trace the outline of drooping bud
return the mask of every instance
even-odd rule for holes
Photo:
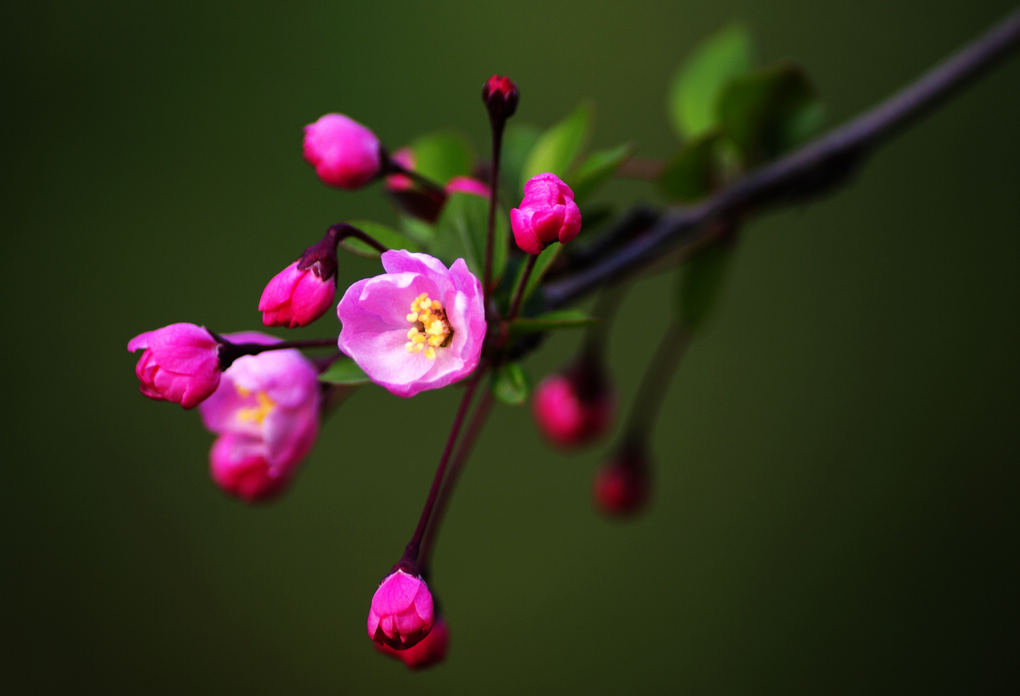
[[[332,305],[336,288],[336,274],[338,263],[336,248],[338,243],[339,227],[334,225],[319,242],[307,248],[301,257],[271,279],[262,293],[258,307],[263,314],[263,323],[267,326],[285,326],[289,328],[307,325],[322,316]]]
[[[206,328],[189,323],[175,323],[156,330],[142,333],[131,339],[126,348],[131,352],[144,350],[136,366],[136,373],[142,394],[152,399],[172,401],[188,410],[199,404],[215,391],[221,379],[220,344]]]
[[[507,77],[493,74],[485,83],[482,90],[482,98],[492,120],[501,122],[512,116],[516,109],[519,96],[516,84]]]
[[[304,128],[304,157],[314,167],[319,178],[328,185],[345,189],[356,189],[362,187],[380,173],[382,161],[379,140],[371,130],[345,115],[330,113]]]
[[[623,448],[614,458],[598,470],[594,479],[593,496],[596,507],[609,517],[623,517],[635,514],[644,508],[649,498],[651,487],[649,464],[643,448],[637,447]]]
[[[422,576],[398,569],[385,578],[373,596],[367,621],[368,634],[373,641],[398,650],[404,650],[413,646],[426,637],[433,628],[434,612],[432,596]]]
[[[432,630],[420,642],[404,650],[397,650],[387,645],[375,643],[377,650],[389,656],[402,661],[409,670],[418,670],[425,669],[440,663],[445,659],[449,644],[449,629],[446,619],[440,615],[436,619]]]
[[[289,472],[270,465],[265,454],[265,446],[262,440],[236,433],[226,433],[216,439],[210,453],[210,474],[215,483],[225,492],[248,502],[266,501],[274,497],[283,490],[290,479]]]
[[[540,431],[554,444],[567,448],[589,444],[605,434],[612,427],[615,411],[615,399],[599,365],[583,357],[577,364],[562,373],[550,375],[541,382],[535,391],[533,406],[533,414]]]
[[[554,242],[567,243],[576,237],[581,227],[581,213],[575,202],[572,190],[554,174],[542,173],[531,178],[524,186],[524,196],[519,207],[511,210],[510,215],[512,229],[516,243],[525,253],[538,254],[546,247]]]

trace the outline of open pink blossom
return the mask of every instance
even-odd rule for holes
[[[533,177],[524,185],[524,197],[519,207],[510,211],[511,225],[516,243],[525,253],[538,254],[547,246],[555,242],[566,243],[576,237],[581,227],[581,213],[575,202],[572,190],[554,174],[544,173]]]
[[[136,365],[136,372],[142,394],[152,399],[175,402],[187,409],[192,408],[200,403],[216,390],[221,378],[219,362],[219,344],[206,328],[188,323],[175,323],[156,330],[142,333],[130,340],[126,348],[131,352],[144,350]]]
[[[335,275],[325,280],[318,275],[312,267],[300,269],[296,260],[271,279],[262,293],[258,307],[259,311],[263,312],[263,323],[267,326],[285,326],[289,328],[306,325],[314,321],[324,314],[332,304],[335,294]]]
[[[306,126],[303,147],[305,159],[314,167],[319,178],[326,184],[345,189],[355,189],[365,185],[379,173],[381,165],[380,141],[371,130],[345,115],[331,113]]]
[[[397,650],[385,644],[375,643],[376,647],[381,653],[402,661],[409,670],[421,670],[439,664],[445,659],[449,644],[449,629],[446,619],[440,615],[435,620],[432,630],[420,641],[412,647],[402,650]]]
[[[211,473],[215,482],[226,492],[248,501],[263,500],[279,492],[288,482],[316,440],[319,424],[320,392],[315,368],[297,349],[283,349],[238,357],[224,373],[219,388],[199,407],[206,428],[219,435],[210,454]],[[279,339],[256,332],[242,332],[225,336],[234,342],[269,344],[278,343]]]
[[[397,570],[386,577],[373,596],[367,621],[367,631],[372,640],[399,650],[407,649],[422,640],[432,629],[434,617],[433,598],[425,582],[420,576]]]
[[[337,307],[337,314],[343,326],[338,341],[340,350],[351,357],[373,381],[399,396],[410,397],[422,391],[446,386],[470,374],[478,364],[486,331],[486,324],[481,283],[468,269],[463,259],[457,259],[448,270],[440,260],[428,255],[400,250],[384,252],[380,258],[387,273],[358,281],[349,287]]]

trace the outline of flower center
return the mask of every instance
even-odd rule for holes
[[[445,310],[439,300],[432,300],[427,293],[422,293],[412,301],[409,312],[406,317],[407,321],[414,325],[407,332],[408,342],[404,345],[408,353],[424,353],[429,360],[436,360],[436,348],[445,347],[449,345],[452,339],[453,331],[448,322]]]
[[[265,419],[277,404],[263,391],[256,392],[256,405],[249,407],[240,408],[237,412],[237,418],[241,423],[250,421],[262,425]],[[236,384],[236,388],[241,397],[245,397],[251,396],[251,391]]]

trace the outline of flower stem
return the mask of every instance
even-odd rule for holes
[[[237,359],[246,355],[255,355],[266,351],[298,348],[335,347],[337,342],[335,338],[314,339],[286,341],[271,344],[249,343],[233,343],[210,330],[212,337],[220,343],[219,354],[220,369],[225,370]]]
[[[659,411],[672,377],[682,358],[689,343],[690,335],[677,321],[671,321],[645,371],[630,413],[623,441],[625,445],[642,445],[646,440],[654,425],[655,417]]]
[[[494,401],[491,392],[486,392],[481,398],[469,423],[465,434],[458,448],[448,474],[444,480],[438,496],[433,520],[427,527],[420,549],[421,565],[428,568],[436,536],[443,520],[459,476],[487,419]]]
[[[530,276],[537,261],[538,254],[530,254],[523,273],[516,289],[506,320],[511,322],[518,314],[523,300]]]
[[[458,409],[439,463],[427,498],[414,533],[405,550],[401,563],[407,562],[417,565],[422,541],[425,530],[436,503],[440,487],[455,443],[476,388],[485,370],[485,366],[479,366],[468,383]]]
[[[364,242],[382,254],[390,249],[371,236],[361,230],[346,223],[339,223],[330,227],[328,233],[335,239],[334,244],[338,244],[347,238],[355,238]]]
[[[492,290],[493,275],[494,234],[495,218],[497,206],[499,181],[501,146],[505,123],[505,119],[490,118],[492,137],[492,159],[490,179],[490,196],[487,226],[487,237],[484,268],[483,285],[484,294],[487,305],[488,298]]]

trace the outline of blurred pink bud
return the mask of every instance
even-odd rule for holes
[[[345,189],[356,189],[366,184],[379,173],[381,166],[380,142],[373,132],[361,124],[342,114],[327,114],[304,128],[304,157],[316,170],[317,175],[326,184]]]
[[[405,174],[397,173],[386,175],[385,181],[385,185],[387,189],[395,193],[406,191],[415,187],[413,180]],[[413,154],[410,148],[405,147],[393,153],[390,157],[391,162],[407,170],[413,170],[415,165]]]
[[[352,358],[373,381],[398,396],[410,397],[424,390],[444,387],[471,374],[478,364],[487,327],[480,281],[471,273],[463,259],[457,259],[449,269],[438,259],[426,254],[391,249],[380,255],[385,274],[357,281],[348,288],[337,307],[338,317],[343,324],[338,343],[341,351]]]
[[[421,641],[432,629],[434,617],[433,598],[425,582],[419,575],[412,575],[402,570],[397,570],[386,577],[373,596],[367,622],[368,633],[372,640],[398,650],[407,649]]]
[[[151,399],[172,401],[187,409],[193,408],[212,394],[220,382],[219,344],[206,328],[188,323],[175,323],[156,330],[143,333],[131,339],[126,348],[131,352],[144,350],[136,366],[136,372],[142,393]]]
[[[267,499],[280,492],[291,479],[317,438],[321,395],[315,366],[296,349],[283,349],[238,357],[224,372],[219,388],[199,408],[205,426],[219,436],[210,453],[211,474],[217,485],[226,492],[249,502]],[[274,344],[280,339],[256,332],[242,332],[225,336],[229,340],[244,343]]]
[[[515,241],[522,250],[530,254],[539,254],[548,245],[555,242],[566,243],[576,237],[581,227],[581,213],[575,202],[572,190],[554,174],[544,173],[531,178],[524,186],[524,197],[519,207],[511,210],[510,215]]]
[[[450,179],[445,188],[447,194],[460,193],[464,193],[476,195],[485,198],[490,198],[490,187],[483,182],[473,178],[464,176],[457,176]]]
[[[248,502],[268,500],[280,492],[290,480],[289,472],[272,466],[265,457],[263,443],[259,439],[233,433],[228,433],[216,438],[210,453],[210,473],[215,483],[226,492]]]
[[[318,275],[313,267],[298,269],[299,262],[295,261],[271,279],[262,293],[258,307],[259,311],[263,312],[263,323],[267,326],[285,326],[291,328],[307,325],[322,316],[332,305],[335,293],[335,274],[324,280]]]
[[[387,645],[376,643],[376,649],[389,656],[403,661],[409,670],[421,670],[439,664],[445,659],[449,644],[449,627],[444,617],[439,616],[428,635],[412,647],[402,650],[397,650]]]
[[[605,515],[619,517],[632,515],[640,511],[648,501],[651,487],[648,464],[643,454],[635,453],[619,455],[600,469],[595,475],[593,492],[596,505]]]
[[[491,118],[495,120],[503,120],[512,116],[516,109],[518,103],[519,95],[516,84],[507,77],[493,74],[483,86],[482,97]]]
[[[563,447],[572,447],[591,443],[607,432],[612,425],[614,414],[614,398],[600,377],[587,374],[582,370],[576,370],[563,374],[554,374],[544,379],[536,389],[533,404],[533,414],[540,431],[552,442]]]

